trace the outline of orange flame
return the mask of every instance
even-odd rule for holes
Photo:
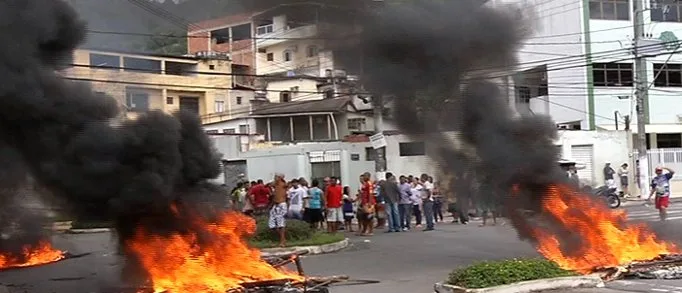
[[[230,212],[221,214],[218,220],[213,224],[198,218],[194,219],[196,225],[203,230],[188,234],[174,234],[168,237],[155,236],[139,228],[133,239],[127,243],[127,247],[138,257],[142,266],[149,275],[153,288],[157,292],[173,292],[224,293],[231,289],[239,288],[241,283],[265,280],[284,279],[303,281],[303,277],[289,272],[278,270],[262,260],[259,251],[248,247],[245,237],[254,233],[256,228],[255,221],[251,218],[237,213]],[[211,237],[211,242],[205,245],[200,246],[197,241],[199,234]]]
[[[543,199],[542,206],[543,211],[557,219],[568,232],[580,238],[582,242],[578,250],[567,256],[561,249],[560,240],[554,235],[540,228],[534,231],[538,241],[537,250],[548,259],[553,261],[563,268],[585,274],[593,271],[598,268],[618,266],[636,261],[651,260],[663,254],[675,253],[679,251],[675,245],[659,240],[653,232],[644,224],[632,224],[626,223],[627,217],[624,211],[612,210],[604,205],[596,203],[591,195],[579,193],[566,186],[551,186]]]
[[[65,256],[64,252],[53,248],[49,242],[45,241],[41,241],[36,245],[27,245],[23,246],[21,255],[19,256],[7,253],[0,252],[0,269],[4,269],[20,267],[24,267],[40,265],[58,261],[64,258]]]

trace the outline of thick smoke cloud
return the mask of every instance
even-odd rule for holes
[[[422,139],[435,146],[429,154],[440,163],[441,175],[464,179],[471,172],[482,185],[474,200],[506,205],[508,215],[522,238],[532,237],[527,218],[518,214],[520,210],[539,210],[540,198],[548,184],[566,182],[556,166],[557,154],[553,144],[557,129],[548,117],[536,116],[517,116],[511,111],[507,97],[502,95],[500,77],[507,75],[516,63],[515,52],[521,42],[530,32],[531,24],[523,18],[517,7],[491,8],[482,1],[464,0],[460,1],[414,1],[407,3],[388,3],[373,17],[368,17],[359,43],[366,63],[363,79],[365,85],[373,92],[394,96],[396,122],[400,129]],[[463,203],[471,192],[464,180],[450,180],[449,189],[455,192]],[[517,196],[511,201],[508,197],[515,186],[521,189]],[[456,130],[454,139],[438,130]]]
[[[0,45],[0,77],[4,81],[0,86],[0,139],[22,164],[3,165],[5,173],[13,173],[8,167],[24,168],[41,185],[69,204],[75,215],[81,218],[111,220],[115,222],[120,241],[126,241],[134,232],[135,228],[143,227],[153,233],[182,232],[190,222],[174,216],[171,211],[172,206],[197,206],[201,202],[217,198],[216,188],[204,182],[207,178],[215,178],[219,173],[219,158],[205,135],[197,118],[191,114],[179,113],[172,116],[159,112],[152,112],[140,115],[136,120],[120,120],[119,103],[111,97],[95,95],[88,85],[63,80],[56,70],[67,64],[75,47],[82,42],[85,34],[84,25],[73,10],[63,1],[45,0],[8,0],[0,2],[0,33],[9,41]]]

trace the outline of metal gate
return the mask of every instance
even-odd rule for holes
[[[337,150],[332,150],[328,151],[321,151],[311,152],[308,154],[311,166],[311,181],[316,178],[322,185],[324,177],[330,177],[334,176],[341,180],[341,169],[340,167],[341,151]]]
[[[235,187],[240,180],[248,180],[247,171],[247,164],[246,160],[240,160],[228,161],[226,160],[221,163],[223,163],[223,167],[224,181],[227,187],[231,189],[231,188]]]
[[[578,169],[578,175],[581,180],[587,180],[591,182],[595,182],[593,159],[593,145],[573,145],[571,148],[571,155],[574,160],[585,168]]]

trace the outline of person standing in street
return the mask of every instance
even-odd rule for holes
[[[413,177],[412,181],[411,190],[412,198],[411,196],[412,208],[412,212],[415,217],[416,224],[416,228],[422,228],[422,193],[423,187],[419,180],[417,177]]]
[[[360,195],[360,204],[358,210],[358,218],[360,225],[360,236],[369,236],[373,235],[373,220],[375,213],[376,202],[376,198],[374,192],[374,185],[371,180],[371,176],[369,172],[365,172],[360,178],[361,182]]]
[[[434,219],[436,223],[438,223],[444,220],[442,209],[443,207],[443,198],[441,192],[440,185],[439,187],[439,182],[434,182],[432,177],[429,177],[429,182],[433,184],[434,186],[433,194],[434,204]]]
[[[616,187],[614,177],[615,173],[616,174],[615,170],[611,167],[611,163],[610,162],[606,162],[603,170],[604,178],[606,187],[612,188]]]
[[[284,179],[284,174],[276,173],[273,184],[274,186],[274,193],[272,200],[273,205],[270,211],[268,224],[270,229],[275,230],[279,236],[280,241],[279,244],[280,247],[285,247],[286,243],[285,232],[286,222],[285,217],[287,213],[287,183]]]
[[[397,182],[395,176],[390,172],[386,172],[386,180],[382,183],[381,188],[381,193],[385,202],[384,207],[388,224],[388,228],[387,233],[396,232],[401,232],[400,219],[398,207],[399,202],[400,198],[400,189]]]
[[[673,177],[675,173],[672,169],[664,167],[656,167],[655,172],[656,176],[652,179],[651,186],[651,191],[647,201],[650,201],[655,194],[655,206],[659,211],[659,217],[661,221],[666,221],[667,217],[667,209],[669,205],[670,191],[670,181]],[[666,173],[662,173],[665,169]]]
[[[334,177],[331,177],[328,185],[325,191],[325,200],[327,215],[327,228],[328,232],[332,234],[337,232],[340,224],[344,221],[342,208],[343,202],[343,191],[341,185],[337,185],[338,180]]]
[[[319,186],[319,181],[316,179],[312,179],[312,187],[308,189],[306,198],[308,205],[304,212],[304,217],[308,222],[313,229],[318,229],[318,226],[322,226],[319,224],[324,221],[323,212],[322,213],[323,203],[323,193]]]
[[[304,198],[306,195],[306,190],[299,184],[299,180],[293,179],[291,183],[291,187],[288,192],[288,202],[289,200],[288,209],[288,217],[291,219],[303,220],[303,207]]]
[[[420,176],[423,187],[422,191],[423,213],[426,220],[427,227],[423,231],[434,231],[434,206],[433,191],[434,187],[432,183],[428,181],[429,176],[427,174],[423,174]]]
[[[399,201],[400,221],[402,231],[408,231],[410,228],[411,219],[412,203],[412,188],[411,184],[407,182],[407,177],[403,176],[400,176],[400,203]]]
[[[623,193],[624,197],[629,197],[629,187],[628,189],[629,181],[629,171],[628,167],[629,167],[627,163],[623,163],[619,169],[617,173],[620,180],[621,190]]]

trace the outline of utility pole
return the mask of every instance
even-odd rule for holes
[[[643,4],[643,0],[634,0],[634,44],[633,51],[635,58],[634,75],[634,79],[636,87],[635,95],[636,103],[637,127],[637,151],[639,178],[640,195],[644,197],[648,197],[649,191],[648,181],[649,173],[649,168],[646,143],[646,131],[645,126],[647,122],[645,113],[649,109],[645,109],[645,102],[648,98],[647,66],[645,57],[639,51],[640,44],[644,37],[644,19],[643,14],[645,10]]]
[[[379,93],[372,97],[373,109],[374,126],[376,134],[383,133],[384,129],[383,121],[384,103],[384,99],[383,94]],[[375,167],[376,177],[377,181],[383,178],[386,171],[386,146],[375,149]]]

